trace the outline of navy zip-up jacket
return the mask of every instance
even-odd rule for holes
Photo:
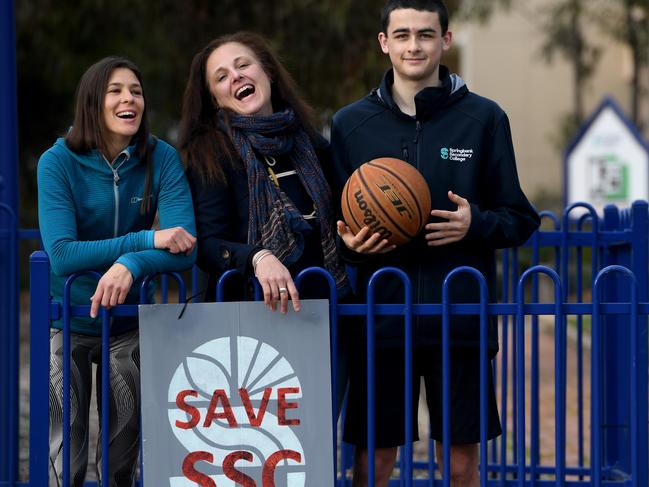
[[[522,192],[518,179],[508,118],[502,109],[494,102],[470,92],[461,78],[440,66],[441,86],[422,89],[415,97],[416,117],[403,114],[392,98],[393,71],[386,73],[379,88],[336,113],[332,121],[331,144],[336,194],[340,194],[342,186],[353,171],[363,163],[379,157],[393,157],[405,160],[417,168],[429,184],[433,209],[454,211],[458,208],[447,197],[449,189],[471,203],[471,223],[467,235],[459,242],[437,247],[427,247],[424,231],[411,242],[388,253],[376,256],[365,256],[349,250],[341,243],[344,258],[357,268],[357,292],[363,300],[368,279],[377,268],[393,265],[404,270],[413,283],[413,298],[416,303],[441,303],[443,280],[449,272],[459,266],[471,266],[483,273],[487,280],[491,303],[497,299],[495,249],[522,245],[539,226],[538,214]],[[479,345],[479,318],[475,316],[453,317],[451,337],[453,345],[474,346]],[[441,337],[441,318],[427,316],[415,320],[415,345],[439,344]],[[459,274],[450,285],[452,302],[479,302],[479,287],[476,279],[466,274]],[[377,321],[376,336],[378,345],[400,345],[403,332],[403,318],[385,317]],[[376,287],[376,303],[404,302],[404,289],[397,278],[389,278]],[[489,326],[489,349],[493,355],[498,349],[497,321],[491,320]]]
[[[243,161],[237,159],[233,164],[223,157],[221,164],[225,174],[225,181],[205,182],[200,175],[190,169],[187,174],[194,204],[197,230],[197,245],[198,249],[197,264],[208,276],[205,299],[212,302],[215,298],[217,282],[223,273],[232,269],[237,270],[245,278],[233,277],[228,280],[224,290],[226,300],[236,300],[251,299],[254,295],[252,289],[253,268],[251,264],[252,256],[264,247],[247,243],[250,204],[247,175]],[[305,249],[299,260],[288,268],[294,276],[307,266],[323,266],[319,227],[313,220],[314,233],[306,236]],[[296,178],[282,187],[298,206],[309,206],[313,204],[303,187]],[[305,279],[300,290],[301,297],[313,297],[327,294],[327,290],[321,286],[321,280]],[[327,142],[323,140],[312,141],[326,179],[330,179]],[[318,282],[310,286],[312,281]]]

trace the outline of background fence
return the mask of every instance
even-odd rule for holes
[[[446,323],[453,314],[500,315],[500,354],[492,363],[496,378],[503,433],[500,439],[482,445],[483,481],[491,485],[557,484],[562,485],[647,485],[647,313],[647,282],[649,214],[646,202],[621,211],[608,206],[602,220],[586,205],[568,208],[563,215],[541,214],[549,229],[537,232],[523,248],[504,251],[501,263],[501,295],[498,303],[452,304],[413,304],[407,308],[413,315],[434,314],[443,316]],[[18,481],[18,389],[17,372],[21,365],[17,345],[19,333],[17,326],[3,326],[2,361],[8,373],[0,376],[2,395],[0,425],[9,425],[0,431],[2,449],[0,486],[47,486],[47,378],[49,347],[48,319],[63,315],[64,304],[49,302],[49,268],[46,255],[37,252],[31,259],[31,347],[30,468],[29,478]],[[441,482],[427,442],[415,447],[414,462],[406,448],[400,454],[400,468],[405,485],[430,485]],[[336,314],[403,314],[403,305],[333,305]],[[340,485],[349,485],[349,451],[344,447],[338,467]],[[1,235],[4,248],[14,249],[21,236],[34,237],[31,233],[9,230]],[[115,313],[136,314],[136,306],[122,306]],[[88,313],[87,306],[70,308],[71,315]],[[545,348],[544,329],[551,331],[550,349]],[[472,272],[463,268],[454,272]]]

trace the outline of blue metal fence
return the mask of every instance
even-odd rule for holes
[[[17,462],[16,449],[18,434],[17,408],[18,398],[12,394],[16,389],[18,376],[17,361],[17,345],[18,309],[17,288],[18,282],[16,262],[17,242],[15,235],[17,227],[18,213],[18,197],[17,176],[18,171],[16,63],[14,8],[14,1],[0,2],[0,67],[2,74],[0,78],[0,155],[0,480],[14,481],[17,477]]]
[[[476,315],[481,321],[483,334],[488,315],[500,316],[500,352],[493,364],[487,364],[484,338],[481,353],[481,390],[485,391],[486,367],[492,365],[498,388],[503,435],[496,441],[480,443],[482,485],[647,485],[647,317],[649,313],[647,282],[649,213],[646,203],[635,203],[631,209],[620,211],[610,206],[601,220],[588,205],[568,208],[560,220],[552,214],[542,214],[553,223],[553,230],[537,232],[524,247],[503,252],[501,300],[488,304],[483,275],[469,268],[458,268],[446,277],[444,291],[457,273],[473,273],[483,292],[480,304],[451,304],[445,291],[442,304],[415,304],[410,301],[409,280],[399,269],[384,269],[379,273],[403,280],[405,301],[400,305],[374,304],[372,288],[379,274],[371,280],[367,304],[343,305],[332,301],[333,333],[339,316],[354,314],[367,316],[370,326],[377,315],[396,314],[405,316],[406,331],[413,315],[442,315],[443,331],[444,390],[448,392],[448,340],[451,315]],[[0,478],[0,486],[47,486],[48,444],[48,420],[45,406],[48,402],[49,319],[88,314],[88,306],[71,307],[49,300],[49,262],[43,251],[31,257],[31,277],[30,462],[29,479],[16,484],[15,478]],[[539,348],[540,316],[554,317],[554,342],[552,375],[554,383],[554,456],[550,461],[540,455],[548,441],[541,433],[541,418],[547,415],[540,400],[541,354]],[[448,485],[449,465],[436,466],[429,441],[427,458],[414,458],[410,447],[401,450],[399,466],[404,485]],[[344,446],[337,469],[340,486],[351,485],[348,448]],[[112,315],[135,315],[138,307],[126,304],[111,311]],[[554,295],[539,302],[543,281],[551,280]],[[452,422],[447,393],[443,403],[444,429]],[[372,406],[368,407],[369,445],[373,444]],[[567,445],[576,445],[577,460],[567,461]],[[585,360],[584,341],[591,338],[590,365]],[[576,399],[576,414],[567,411],[568,395]],[[373,335],[368,334],[368,362],[373,360]],[[567,329],[576,331],[575,346],[567,341]],[[577,422],[576,435],[567,435],[567,427]],[[485,393],[481,395],[481,418],[486,411]],[[569,356],[576,362],[575,372],[567,368]],[[18,455],[11,445],[8,454],[14,463]],[[439,470],[447,474],[444,481],[434,477]],[[407,406],[406,425],[414,421]],[[18,385],[2,383],[3,392]],[[368,393],[373,395],[373,382],[369,376]],[[406,353],[406,370],[411,362],[410,353]],[[448,460],[448,445],[444,445],[444,458]],[[15,411],[9,422],[18,423]],[[582,266],[589,255],[591,266]],[[589,381],[591,400],[587,408]],[[15,388],[8,397],[18,397]],[[592,289],[592,298],[589,303],[587,293]],[[408,389],[404,400],[411,401]]]

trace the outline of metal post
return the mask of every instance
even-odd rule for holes
[[[17,426],[12,412],[17,408],[11,403],[17,401],[17,368],[15,363],[11,363],[12,358],[16,357],[18,322],[17,316],[18,302],[16,290],[18,283],[15,267],[17,218],[13,218],[6,212],[0,212],[0,340],[3,344],[0,355],[0,453],[0,481],[5,480],[11,482],[16,478],[17,464],[14,460],[17,456]],[[13,216],[17,217],[17,155],[15,29],[13,1],[2,1],[0,8],[0,128],[0,202],[12,210]]]
[[[46,253],[42,251],[36,251],[30,257],[30,366],[30,439],[29,478],[31,486],[48,486],[49,426],[49,341],[50,301],[49,297],[50,271],[49,259]]]
[[[631,457],[629,437],[630,431],[630,372],[628,363],[621,358],[629,356],[630,329],[628,316],[618,315],[601,315],[601,367],[602,375],[599,379],[602,393],[601,420],[602,467],[605,479],[623,479],[631,472]],[[607,277],[602,284],[601,302],[629,302],[628,285],[622,275],[616,273]],[[618,265],[631,269],[631,249],[636,243],[621,242],[610,245],[605,251],[602,266]],[[621,216],[617,207],[609,204],[604,210],[604,230],[611,231],[622,230]]]
[[[635,485],[649,485],[649,472],[647,461],[649,455],[648,434],[649,436],[648,397],[649,361],[647,336],[648,328],[646,315],[639,315],[637,335],[638,339],[636,384],[631,385],[636,388],[636,401],[633,405],[636,409],[638,414],[637,431],[632,432],[636,440],[638,459],[638,471],[633,473],[637,480]],[[639,302],[647,302],[649,298],[649,277],[648,273],[649,253],[649,205],[646,201],[632,203],[632,227],[633,241],[632,264],[631,269],[635,276],[637,285]]]

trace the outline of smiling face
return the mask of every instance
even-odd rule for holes
[[[103,106],[103,116],[108,146],[112,156],[129,145],[133,136],[137,133],[141,123],[145,105],[142,87],[134,72],[127,68],[117,68],[111,74],[106,89]]]
[[[206,64],[206,77],[210,91],[219,107],[231,110],[242,115],[252,115],[267,116],[273,114],[273,109],[271,101],[271,82],[262,65],[253,52],[244,45],[236,42],[230,42],[220,46],[211,53]]]
[[[394,69],[395,80],[415,82],[430,86],[436,86],[439,82],[439,66],[442,53],[450,48],[452,34],[448,31],[443,35],[438,13],[430,11],[407,8],[408,9],[395,9],[390,13],[388,25],[385,33],[381,32],[378,37],[383,52],[389,56]]]

